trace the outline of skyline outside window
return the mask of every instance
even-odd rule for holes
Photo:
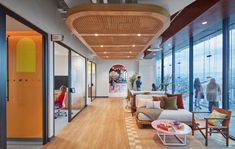
[[[172,55],[171,53],[165,56],[164,57],[164,82],[162,83],[166,84],[170,84],[167,86],[167,93],[172,93]]]
[[[194,104],[194,110],[209,110],[209,104],[207,96],[207,86],[211,79],[214,78],[216,82],[219,86],[222,93],[222,34],[220,33],[216,33],[217,34],[216,36],[210,35],[203,39],[198,43],[194,44],[194,59],[193,64],[194,78],[194,82],[197,77],[200,81],[202,88],[201,87],[202,96],[198,97],[197,98],[195,87],[194,90],[194,101],[193,106]],[[219,100],[219,107],[222,107],[222,102],[221,95],[218,100]]]
[[[188,47],[184,47],[184,48],[177,50],[175,54],[175,93],[178,93],[183,94],[184,105],[185,109],[189,109],[189,90],[189,49]]]
[[[230,128],[230,136],[231,134],[234,138],[235,136],[235,128],[234,124],[235,120],[235,24],[234,24],[230,26],[230,60],[229,67],[230,65],[229,74],[229,107],[228,107],[232,112],[231,121],[231,125],[229,125],[233,128]],[[231,22],[234,23],[235,23],[235,22]]]

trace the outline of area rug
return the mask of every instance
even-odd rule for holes
[[[195,132],[195,136],[192,136],[190,133],[187,137],[187,145],[185,146],[164,146],[158,137],[155,130],[150,126],[146,126],[142,129],[138,128],[135,120],[135,116],[132,116],[131,113],[125,112],[124,111],[125,118],[125,122],[129,143],[131,149],[222,149],[220,148],[234,149],[235,147],[235,142],[231,140],[230,139],[229,147],[226,147],[225,143],[225,139],[219,134],[212,134],[212,135],[209,139],[208,147],[204,146],[205,141],[201,134],[199,132]],[[175,142],[175,138],[173,137],[168,140],[171,142]]]

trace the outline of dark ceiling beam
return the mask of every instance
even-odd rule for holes
[[[196,0],[196,1],[192,3],[183,9],[176,13],[171,16],[171,19],[172,21],[170,25],[166,31],[161,35],[162,37],[162,43],[163,43],[174,36],[175,34],[184,28],[190,25],[194,20],[200,16],[209,9],[213,6],[218,2],[221,0]],[[147,51],[147,48],[144,52],[144,58],[149,59],[154,58],[157,53],[155,52]]]
[[[220,0],[196,0],[196,1],[186,7],[177,15],[177,13],[173,15],[172,15],[171,19],[175,18],[174,19],[171,23],[169,27],[162,35],[162,42],[164,42],[174,35],[183,28],[194,20],[202,14],[207,10],[217,3]],[[176,17],[176,18],[173,17],[177,16]]]

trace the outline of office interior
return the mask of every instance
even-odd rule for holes
[[[208,1],[194,0],[188,0],[177,2],[171,1],[167,2],[162,0],[153,1],[147,0],[148,5],[158,3],[162,6],[169,5],[170,16],[172,25],[162,35],[161,50],[155,51],[147,50],[159,48],[151,45],[143,51],[138,58],[133,58],[136,53],[123,47],[121,56],[114,51],[103,51],[105,44],[90,48],[72,31],[68,28],[65,22],[66,18],[63,7],[58,4],[60,0],[49,1],[45,0],[26,0],[21,2],[12,0],[0,0],[0,122],[1,129],[0,138],[0,149],[29,149],[50,148],[54,142],[59,143],[58,139],[64,134],[68,135],[77,132],[65,132],[71,130],[71,126],[75,128],[90,125],[86,122],[82,125],[73,125],[80,122],[80,117],[89,119],[89,112],[108,103],[112,105],[120,101],[125,110],[130,112],[131,103],[127,102],[128,89],[136,89],[128,82],[133,75],[140,75],[143,82],[141,90],[151,91],[152,84],[155,83],[159,91],[164,91],[162,84],[167,85],[167,93],[177,94],[178,93],[183,95],[184,108],[191,112],[195,111],[199,112],[208,111],[210,105],[205,94],[203,99],[198,100],[193,86],[195,79],[200,79],[204,93],[209,83],[213,77],[221,89],[221,99],[218,103],[219,108],[232,111],[229,133],[230,137],[230,148],[234,148],[235,130],[235,33],[235,1],[221,0]],[[198,13],[193,7],[195,3],[201,6],[201,13],[196,17],[192,13],[192,20],[188,16],[178,21],[177,17],[186,16],[185,9],[189,14],[188,7]],[[149,140],[142,138],[142,148],[157,148],[159,143],[148,136]],[[90,1],[61,0],[69,6],[66,10],[77,4],[88,3],[94,3]],[[136,129],[140,138],[151,132],[152,128],[147,126],[147,129]],[[116,128],[116,123],[111,120],[111,114],[104,117],[109,120],[107,124],[101,126],[101,130],[109,124],[113,124],[111,128]],[[71,148],[80,145],[86,138],[73,144],[73,139],[67,142]],[[51,37],[56,34],[64,36],[62,41],[52,41]],[[126,112],[123,117],[118,117],[118,122],[123,122],[120,126],[126,126]],[[126,133],[125,135],[114,139],[114,143],[126,137],[127,145],[131,145]],[[202,148],[214,149],[214,147],[204,147],[204,142],[196,137]],[[224,140],[211,138],[215,143],[224,145]],[[62,85],[66,88],[62,97]],[[135,49],[137,45],[131,44],[130,48]],[[60,103],[55,103],[61,94]],[[90,49],[95,48],[100,49],[94,52]],[[122,106],[113,108],[118,111]],[[141,5],[144,0],[137,0]],[[98,131],[93,130],[95,135]],[[161,144],[160,148],[166,147]],[[185,146],[191,148],[196,146]],[[115,80],[113,85],[111,80]],[[95,143],[91,141],[91,146]],[[149,146],[146,142],[151,142]]]

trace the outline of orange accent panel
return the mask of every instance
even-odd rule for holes
[[[12,33],[7,32],[8,40],[8,54],[9,72],[8,70],[9,76],[9,100],[7,103],[7,138],[42,138],[42,78],[42,37],[40,34],[33,32],[20,32]],[[16,72],[16,45],[18,41],[25,37],[30,38],[35,42],[36,46],[36,72]]]

